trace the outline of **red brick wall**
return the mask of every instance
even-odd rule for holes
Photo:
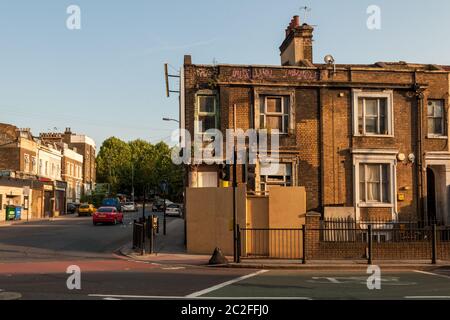
[[[417,126],[418,104],[411,88],[415,81],[428,86],[425,92],[425,98],[444,99],[448,103],[448,92],[449,84],[448,73],[418,72],[415,76],[414,71],[375,69],[338,71],[334,76],[328,70],[293,68],[242,66],[220,66],[216,68],[192,65],[185,65],[186,107],[186,126],[193,135],[194,127],[194,104],[196,92],[201,89],[216,88],[219,94],[221,112],[220,116],[221,130],[233,127],[233,105],[237,105],[237,126],[245,130],[252,127],[251,109],[254,105],[253,90],[263,87],[270,89],[295,90],[296,129],[295,136],[288,136],[281,139],[281,149],[298,158],[298,177],[299,185],[305,186],[307,191],[307,210],[321,210],[325,206],[354,206],[352,149],[395,149],[407,156],[411,153],[417,154]],[[365,84],[373,90],[394,90],[394,138],[353,137],[352,122],[352,88],[361,89]],[[408,219],[418,217],[416,188],[417,184],[416,164],[406,163],[398,163],[396,172],[398,191],[406,198],[398,203],[400,219]],[[426,110],[424,110],[422,121],[424,129],[424,147],[423,152],[448,150],[448,140],[426,138]],[[384,218],[386,210],[371,210],[375,218]]]

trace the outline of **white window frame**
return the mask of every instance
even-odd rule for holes
[[[37,158],[38,157],[34,156],[32,158],[32,172],[35,174],[37,174]]]
[[[258,87],[254,89],[254,104],[251,109],[252,113],[253,124],[250,126],[258,130],[263,128],[260,122],[260,118],[261,104],[266,103],[265,96],[273,97],[271,96],[280,97],[286,97],[289,102],[289,124],[287,129],[287,133],[283,133],[279,132],[280,135],[294,135],[296,130],[296,93],[295,89],[282,89],[278,87],[266,88],[268,87]],[[265,105],[264,108],[265,111]]]
[[[353,90],[353,132],[354,136],[377,137],[394,137],[394,106],[393,91],[389,90],[379,92],[373,91]],[[386,124],[387,134],[381,134],[365,133],[365,107],[364,105],[363,112],[363,133],[359,133],[359,114],[358,110],[359,106],[359,99],[365,99],[363,98],[372,99],[387,99]]]
[[[29,154],[24,154],[24,171],[26,172],[30,172],[30,158]]]
[[[285,102],[286,100],[290,101],[290,100],[289,96],[281,95],[267,95],[269,96],[264,96],[264,113],[260,112],[260,116],[264,118],[263,122],[262,124],[260,120],[260,129],[265,129],[266,127],[266,120],[267,116],[274,116],[281,117],[282,126],[281,131],[280,129],[278,133],[281,135],[285,135],[288,134],[290,125],[290,108],[288,113],[287,111],[286,113],[285,106]],[[281,100],[281,112],[268,112],[267,110],[268,104],[268,100],[270,99],[277,99]],[[287,117],[287,128],[285,120]],[[289,108],[291,107],[289,104]]]
[[[382,204],[391,204],[392,200],[390,196],[388,191],[388,195],[389,201],[384,201],[383,196],[383,185],[385,182],[383,179],[383,167],[387,166],[388,170],[388,176],[391,177],[390,167],[389,164],[383,163],[359,163],[360,167],[357,169],[359,170],[361,166],[363,166],[365,171],[364,176],[365,177],[364,182],[365,186],[364,189],[365,193],[364,197],[365,201],[359,199],[360,203],[369,204],[367,203]],[[380,201],[376,200],[369,201],[368,198],[368,184],[370,183],[367,179],[368,176],[367,169],[368,166],[378,166],[379,173],[380,179],[378,183],[379,192],[380,196]],[[360,169],[359,175],[361,178],[361,171]],[[391,182],[391,179],[389,179],[389,186]],[[360,187],[361,189],[361,185],[362,181],[360,181]],[[360,199],[360,194],[359,197]]]
[[[269,181],[269,177],[274,176],[282,176],[280,175],[265,175],[261,174],[261,163],[259,166],[259,173],[258,171],[259,179],[259,189],[262,193],[266,193],[270,191],[267,190],[267,186],[279,186],[283,187],[292,186],[294,185],[294,163],[292,162],[280,162],[280,164],[290,166],[290,179],[289,183],[287,179],[288,175],[283,175],[283,180],[277,180],[272,183]]]
[[[397,180],[396,171],[398,150],[378,149],[358,149],[352,151],[353,155],[353,173],[354,177],[353,181],[354,199],[356,218],[360,220],[360,208],[366,208],[376,207],[381,208],[391,208],[392,219],[396,221],[397,213]],[[364,202],[360,201],[360,175],[359,170],[360,164],[388,164],[389,166],[390,185],[389,190],[389,195],[390,203],[368,202]]]
[[[214,116],[215,122],[215,129],[219,129],[218,101],[217,96],[215,93],[211,92],[199,92],[196,94],[195,127],[195,132],[196,134],[205,135],[207,130],[204,129],[206,128],[202,128],[202,132],[199,131],[199,127],[198,125],[200,116],[210,116],[208,117]],[[213,98],[214,102],[214,112],[201,112],[200,109],[200,101],[201,97],[209,97]]]
[[[447,138],[447,131],[445,125],[446,125],[445,116],[446,118],[445,104],[445,100],[443,99],[428,99],[426,114],[427,116],[427,136],[430,138]],[[429,132],[428,120],[431,118],[433,120],[439,117],[432,116],[428,116],[429,101],[430,102],[435,102],[438,101],[442,102],[442,109],[441,124],[442,132],[440,133],[433,133]]]

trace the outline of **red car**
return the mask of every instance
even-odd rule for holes
[[[111,224],[123,223],[123,213],[118,211],[115,207],[100,207],[93,215],[93,224],[96,225],[99,223],[113,223]]]

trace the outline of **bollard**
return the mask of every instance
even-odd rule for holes
[[[236,226],[237,230],[237,248],[237,261],[235,262],[240,263],[241,261],[241,231],[239,225]]]
[[[368,227],[368,264],[371,265],[372,265],[372,231],[372,225],[369,224]]]
[[[436,264],[437,262],[437,229],[436,224],[433,224],[432,227],[432,264]]]
[[[306,246],[306,224],[302,226],[302,237],[303,255],[302,264],[306,264]]]

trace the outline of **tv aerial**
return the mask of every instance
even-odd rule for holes
[[[303,6],[305,7],[301,7],[300,10],[303,11],[304,11],[304,17],[303,22],[306,23],[308,15],[308,13],[312,11],[312,8],[311,8],[307,6]]]

